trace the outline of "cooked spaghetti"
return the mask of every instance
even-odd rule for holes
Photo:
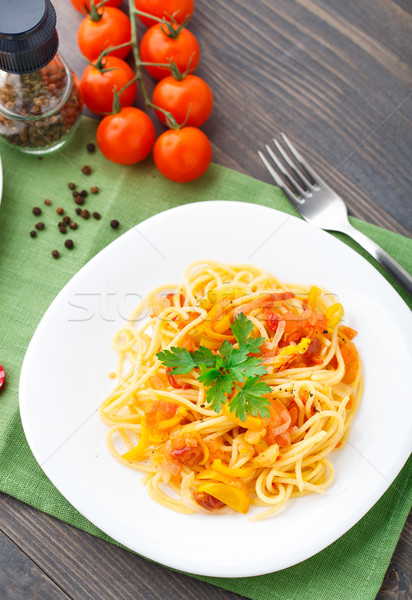
[[[188,266],[181,284],[168,284],[155,289],[139,305],[126,326],[115,335],[114,346],[118,354],[116,387],[100,409],[101,418],[109,425],[108,447],[113,456],[123,465],[145,473],[143,481],[150,496],[162,505],[183,513],[200,512],[214,515],[234,511],[246,513],[251,505],[266,507],[251,519],[267,518],[277,512],[289,499],[315,492],[322,494],[333,482],[334,470],[329,454],[346,443],[351,422],[358,408],[362,391],[362,370],[358,352],[352,340],[357,332],[342,323],[343,307],[332,294],[316,286],[283,283],[262,269],[246,264],[227,265],[212,261],[198,261]],[[168,367],[166,358],[187,360],[186,370]],[[245,326],[243,333],[237,336],[234,324]]]

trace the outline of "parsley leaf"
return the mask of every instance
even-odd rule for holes
[[[218,413],[222,410],[223,405],[226,401],[226,394],[230,394],[232,390],[233,386],[233,378],[230,374],[226,373],[220,373],[219,378],[217,378],[215,382],[208,390],[206,394],[206,398],[207,402],[210,402],[211,408]]]
[[[229,403],[229,410],[244,422],[248,414],[264,417],[269,416],[270,401],[265,397],[270,391],[270,387],[259,378],[268,372],[261,361],[261,356],[252,356],[260,353],[260,348],[264,341],[264,338],[249,338],[254,324],[241,312],[233,321],[231,329],[240,348],[235,348],[227,339],[222,343],[216,354],[204,346],[200,346],[198,350],[191,352],[184,348],[176,347],[157,353],[157,358],[175,374],[185,374],[196,368],[200,370],[199,380],[207,389],[206,400],[214,411],[219,413],[227,400],[227,396],[233,394],[235,388],[238,392]],[[239,387],[238,383],[243,385]]]
[[[236,339],[237,343],[241,346],[245,345],[247,339],[254,326],[252,322],[242,313],[239,313],[235,318],[231,326],[232,332]]]
[[[185,374],[191,371],[197,364],[191,354],[187,349],[178,347],[173,347],[169,350],[165,350],[156,354],[157,358],[167,367],[172,368],[170,373],[177,374]]]
[[[248,413],[254,416],[269,417],[270,413],[269,411],[270,401],[266,398],[262,397],[270,392],[270,388],[266,383],[259,381],[259,377],[252,377],[247,378],[243,386],[229,403],[229,407],[232,412],[244,422]]]

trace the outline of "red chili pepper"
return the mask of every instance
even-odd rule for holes
[[[4,385],[5,381],[5,373],[4,369],[0,364],[0,391]]]

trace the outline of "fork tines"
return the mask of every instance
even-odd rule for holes
[[[269,162],[268,158],[259,150],[258,154],[263,163],[277,184],[293,204],[304,202],[304,199],[311,196],[313,190],[318,190],[322,183],[320,179],[303,158],[289,140],[285,134],[281,133],[283,141],[283,147],[277,139],[273,138],[275,149],[268,145],[265,146],[267,152],[273,163]]]

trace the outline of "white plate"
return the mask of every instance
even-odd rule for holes
[[[161,213],[124,234],[84,266],[54,300],[36,331],[26,354],[20,381],[20,408],[24,429],[32,451],[48,477],[74,507],[114,539],[142,555],[168,566],[197,574],[234,577],[257,575],[286,568],[315,554],[341,536],[367,512],[389,486],[406,461],[412,447],[410,390],[412,322],[410,310],[383,277],[365,260],[337,239],[295,218],[268,208],[244,203],[215,201],[187,205]],[[153,502],[140,482],[140,474],[117,463],[105,448],[106,427],[95,412],[113,385],[107,374],[114,368],[116,358],[111,346],[111,340],[139,299],[158,284],[181,281],[184,269],[192,260],[209,258],[227,262],[247,262],[261,266],[287,282],[317,283],[336,293],[346,309],[346,322],[359,331],[357,344],[364,366],[366,383],[364,398],[352,428],[349,443],[333,456],[337,479],[325,496],[313,495],[291,501],[282,513],[271,519],[251,524],[245,515],[218,516],[177,514]]]

